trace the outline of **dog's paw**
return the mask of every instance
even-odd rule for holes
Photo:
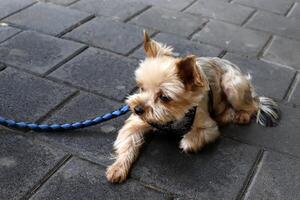
[[[251,115],[248,113],[244,111],[238,111],[237,113],[236,111],[234,122],[238,124],[246,124],[250,123],[251,119]]]
[[[108,167],[106,172],[106,176],[108,181],[114,183],[120,183],[125,181],[127,177],[128,173],[122,164],[116,163],[114,163],[114,164]]]
[[[179,148],[183,150],[183,152],[188,153],[193,153],[198,151],[201,150],[204,145],[204,144],[199,142],[197,143],[194,141],[189,137],[185,136],[180,142]]]

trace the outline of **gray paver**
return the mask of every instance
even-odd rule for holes
[[[84,24],[64,36],[67,38],[71,38],[83,42],[90,44],[94,46],[103,48],[108,49],[115,52],[123,54],[127,54],[128,53],[142,42],[143,35],[142,33],[143,29],[139,27],[131,25],[121,23],[113,21],[109,19],[103,18],[96,18]]]
[[[19,30],[19,29],[8,26],[1,26],[1,23],[0,25],[0,43],[9,38],[20,32],[22,30]]]
[[[300,116],[300,112],[299,108],[295,108],[291,106],[287,105],[281,105],[280,107],[282,114],[282,118],[278,126],[273,128],[267,127],[263,127],[253,122],[253,124],[249,126],[241,126],[233,125],[225,127],[222,131],[225,136],[231,137],[244,142],[265,147],[279,151],[299,156],[300,150],[300,146],[298,145],[300,140],[300,136],[299,131],[300,127],[299,120]]]
[[[254,10],[254,9],[236,4],[232,4],[227,2],[225,2],[218,0],[202,0],[198,1],[186,10],[186,12],[192,13],[194,14],[198,14],[212,18],[226,21],[231,22],[237,24],[242,24],[246,19]]]
[[[114,0],[85,0],[83,1],[79,1],[72,5],[71,8],[78,9],[87,12],[102,16],[108,16],[114,18],[112,19],[123,20],[127,19],[130,17],[146,8],[148,5],[144,3],[138,2],[133,2]]]
[[[293,67],[297,69],[300,69],[300,56],[299,58],[300,52],[300,42],[298,41],[291,40],[276,36],[272,42],[271,43],[271,44],[265,51],[262,58],[263,59],[270,62],[277,63],[284,65]]]
[[[151,184],[177,194],[183,194],[195,199],[235,199],[255,159],[258,152],[256,148],[228,140],[223,138],[218,142],[206,148],[199,153],[189,155],[182,153],[178,146],[178,140],[174,139],[174,135],[162,135],[167,133],[163,133],[155,138],[145,147],[131,173],[133,177],[137,177],[147,184]]]
[[[210,21],[201,31],[197,33],[193,36],[193,40],[197,40],[201,41],[205,43],[212,44],[223,48],[229,51],[235,52],[241,54],[246,54],[251,56],[255,56],[260,51],[267,41],[269,37],[268,34],[252,30],[246,29],[241,27],[226,23],[215,21]]]
[[[188,36],[198,29],[202,27],[207,21],[208,20],[199,16],[195,16],[185,13],[181,13],[165,9],[152,7],[141,14],[134,18],[130,21],[132,23],[159,30],[170,33],[176,34],[178,35],[187,37]]]
[[[300,199],[300,192],[299,194],[300,186],[300,161],[283,154],[279,154],[270,152],[266,152],[262,159],[261,163],[259,166],[258,171],[253,180],[249,188],[249,190],[246,194],[245,199],[250,200],[264,199],[281,200],[283,199],[290,200]]]
[[[0,199],[11,199],[9,200],[19,199],[23,196],[48,173],[49,170],[51,169],[63,158],[64,154],[63,153],[46,147],[41,145],[36,145],[11,131],[0,129],[0,189]]]
[[[285,97],[286,93],[289,88],[292,81],[296,73],[295,70],[290,69],[271,64],[261,61],[255,59],[248,59],[235,55],[231,54],[227,54],[224,58],[234,63],[242,69],[245,74],[249,73],[251,75],[255,90],[260,95],[276,98],[277,100],[281,100]]]
[[[296,4],[292,10],[289,15],[289,18],[291,18],[295,19],[300,20],[300,3],[296,3]]]
[[[37,136],[35,132],[31,135],[34,137],[38,137],[48,143],[54,143],[61,147],[63,147],[73,154],[79,154],[79,155],[90,159],[98,163],[106,165],[111,162],[111,158],[113,147],[113,143],[116,137],[117,132],[123,124],[128,115],[114,119],[102,124],[88,128],[76,130],[69,132],[61,133],[63,132],[55,133],[41,133]],[[57,123],[81,121],[87,119],[93,118],[119,108],[122,104],[93,95],[81,92],[79,96],[75,97],[66,105],[58,111],[47,120],[46,123]]]
[[[8,16],[9,15],[30,5],[35,2],[33,1],[35,0],[1,0],[0,3],[0,19],[1,19]]]
[[[90,48],[85,51],[49,75],[67,82],[71,83],[74,85],[98,92],[99,93],[112,97],[116,99],[121,100],[133,89],[135,85],[134,78],[134,71],[138,64],[137,62],[117,55],[93,48]]]
[[[246,27],[253,28],[255,29],[274,33],[281,36],[286,37],[294,38],[300,40],[300,24],[299,20],[291,18],[289,18],[266,12],[261,12],[256,13],[251,19],[250,19],[246,25]]]
[[[300,86],[299,81],[294,91],[293,92],[292,96],[290,100],[290,102],[296,105],[300,105]]]
[[[72,94],[73,90],[68,89],[51,82],[33,76],[13,69],[12,68],[8,68],[0,73],[0,100],[0,110],[1,116],[17,120],[28,121],[35,121],[47,113],[51,109],[53,108],[70,95]]]
[[[292,5],[294,1],[295,0],[234,0],[234,3],[238,3],[244,5],[253,7],[259,9],[265,10],[279,14],[280,14],[284,15],[290,8]]]
[[[197,42],[193,41],[190,41],[181,37],[180,37],[165,33],[159,33],[158,35],[153,38],[157,41],[164,43],[173,47],[174,49],[174,53],[183,56],[191,54],[193,54],[197,56],[218,56],[222,51],[222,49],[214,47],[209,45],[201,44]],[[141,47],[131,55],[134,57],[140,59],[144,59],[145,55],[143,47]]]
[[[85,199],[149,199],[167,199],[167,195],[163,195],[163,194],[147,188],[141,185],[137,181],[129,180],[125,183],[127,184],[113,185],[107,182],[104,175],[105,171],[102,167],[77,158],[72,158],[69,162],[58,171],[31,199],[33,200],[44,199],[42,200],[53,199],[76,199],[80,200]]]
[[[64,7],[57,5],[49,3],[42,3],[42,2],[34,5],[5,19],[4,21],[34,30],[48,34],[55,35],[61,34],[73,26],[88,18],[88,17],[92,15],[86,13]]]
[[[57,38],[51,36],[45,35],[30,31],[25,31],[8,40],[0,45],[0,61],[13,66],[35,72],[39,74],[43,74],[55,67],[75,53],[85,47],[83,45],[78,43]]]

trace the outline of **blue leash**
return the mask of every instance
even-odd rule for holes
[[[30,122],[17,122],[14,120],[5,118],[0,116],[0,125],[2,125],[9,128],[13,128],[25,130],[42,131],[62,131],[78,129],[93,126],[102,123],[111,119],[116,118],[127,113],[130,110],[128,105],[124,105],[118,109],[100,116],[90,119],[83,121],[70,123],[60,124],[38,124]]]

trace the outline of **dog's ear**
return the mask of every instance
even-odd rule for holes
[[[147,57],[155,57],[161,55],[172,55],[172,48],[165,45],[160,44],[162,43],[157,42],[149,37],[148,33],[144,30],[144,50],[145,52]]]
[[[195,86],[198,87],[208,88],[208,84],[202,73],[198,67],[196,62],[196,56],[192,55],[190,55],[180,59],[178,63],[177,61],[177,69],[179,78],[183,81],[184,85],[189,89],[191,89],[195,87]]]

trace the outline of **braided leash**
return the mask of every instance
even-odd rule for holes
[[[88,119],[84,121],[75,122],[71,123],[59,124],[38,124],[30,122],[17,122],[14,120],[5,118],[0,116],[0,125],[2,125],[9,128],[13,128],[25,130],[42,131],[62,131],[78,129],[93,126],[123,115],[127,113],[130,110],[128,105],[124,105],[118,109],[100,116],[96,117],[92,119]]]

